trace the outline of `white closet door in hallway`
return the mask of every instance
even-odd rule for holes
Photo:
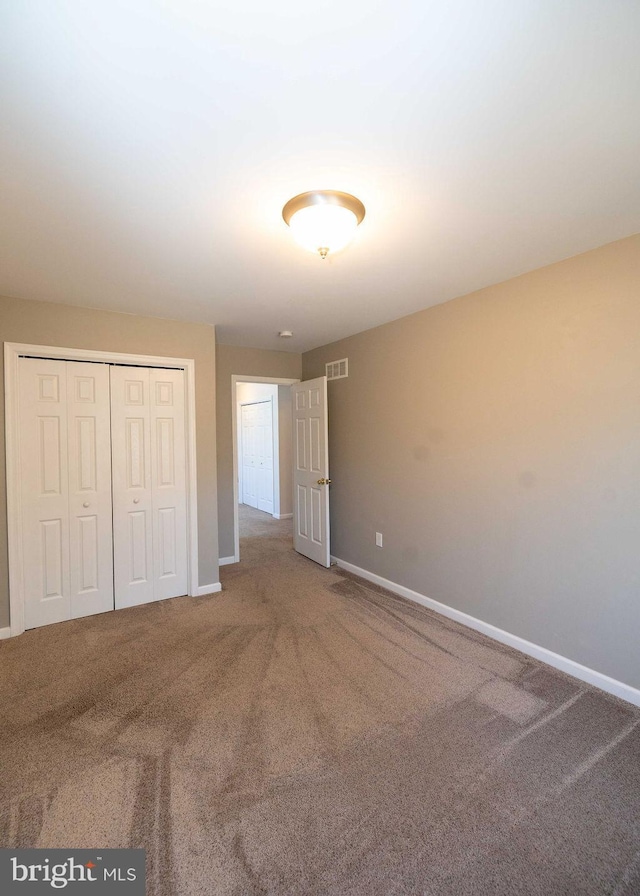
[[[242,502],[263,511],[273,514],[274,508],[273,430],[273,407],[272,400],[241,404],[242,472]]]
[[[241,405],[241,437],[242,503],[257,508],[258,504],[257,497],[257,479],[255,418],[256,413],[254,404]]]
[[[111,482],[109,405],[109,372],[107,366],[30,358],[20,358],[20,477],[23,520],[23,543],[26,629],[113,609]]]
[[[115,605],[117,609],[186,594],[187,588],[186,494],[184,374],[181,370],[115,366],[111,370],[111,396]]]

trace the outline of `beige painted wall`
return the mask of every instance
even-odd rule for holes
[[[215,427],[215,332],[211,326],[47,303],[0,297],[0,341],[25,343],[196,359],[196,404],[199,546],[199,579],[201,586],[218,582]],[[0,628],[9,624],[6,517],[6,481],[3,473],[0,485]],[[2,438],[0,448],[1,466],[5,467],[4,442]],[[4,401],[0,415],[4,433]]]
[[[231,557],[234,552],[233,462],[232,411],[231,375],[298,379],[301,375],[301,358],[300,354],[237,347],[219,344],[217,348],[216,358],[217,406],[218,512],[219,524],[219,557]]]
[[[635,236],[304,354],[303,378],[324,374],[324,362],[349,357],[349,378],[329,383],[332,554],[638,688],[640,683],[640,239]],[[375,548],[374,532],[384,534],[384,548]]]
[[[271,399],[277,401],[277,386],[273,384],[263,383],[238,383],[236,387],[236,397],[238,404],[249,402],[254,402]]]

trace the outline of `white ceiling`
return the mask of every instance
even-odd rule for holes
[[[0,294],[216,323],[219,342],[302,351],[631,234],[640,230],[640,4],[635,0],[304,0],[92,0],[10,0],[0,10],[1,59]],[[281,217],[282,205],[293,195],[313,188],[347,190],[362,199],[368,212],[352,246],[325,261],[297,247]],[[278,330],[293,329],[294,339],[278,340]]]

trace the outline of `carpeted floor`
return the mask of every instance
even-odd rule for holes
[[[290,524],[243,507],[242,563],[222,569],[223,593],[209,597],[178,599],[39,629],[0,644],[2,692],[0,846],[101,847],[138,845],[147,848],[150,896],[288,894],[467,896],[629,896],[640,893],[640,712],[415,605],[335,569],[325,570],[292,552]]]

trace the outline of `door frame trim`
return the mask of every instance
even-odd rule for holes
[[[197,504],[195,382],[195,360],[83,349],[4,342],[5,409],[6,470],[9,579],[10,633],[12,637],[25,632],[22,537],[22,511],[20,495],[21,476],[19,438],[19,357],[25,355],[57,360],[98,362],[138,366],[183,369],[185,374],[185,415],[187,506],[187,575],[188,595],[193,596],[199,594]]]
[[[233,374],[231,379],[232,429],[233,491],[234,529],[234,553],[232,557],[224,557],[225,565],[239,562],[240,558],[239,547],[239,515],[238,511],[239,497],[238,466],[237,398],[236,387],[238,383],[261,383],[279,385],[291,385],[301,382],[300,378],[283,378]],[[278,429],[274,423],[274,432]],[[275,488],[275,472],[274,474],[274,490]]]

